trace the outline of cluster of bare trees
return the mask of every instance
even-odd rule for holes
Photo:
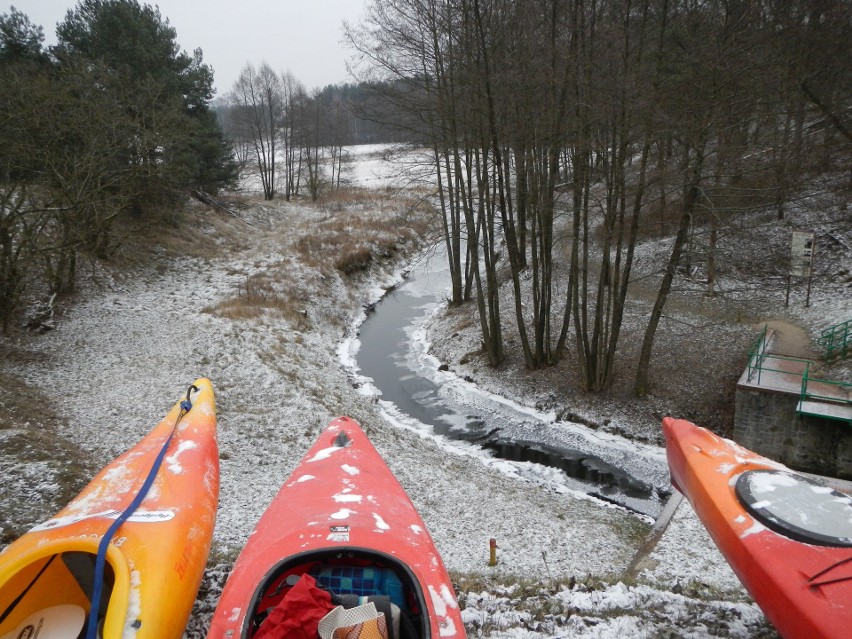
[[[529,369],[553,364],[573,343],[585,390],[602,390],[611,383],[637,243],[642,234],[674,235],[636,370],[635,391],[645,395],[654,335],[679,264],[701,257],[711,295],[715,276],[715,244],[720,228],[741,210],[774,204],[782,217],[786,199],[805,169],[809,154],[831,159],[831,148],[849,156],[849,132],[844,124],[852,96],[848,65],[852,44],[852,6],[840,0],[371,0],[364,24],[347,32],[351,44],[367,61],[361,72],[396,89],[389,97],[416,122],[432,148],[456,303],[473,298],[478,305],[483,344],[492,365],[503,361],[503,322],[507,321],[498,294],[502,281],[510,282],[513,294],[512,314]],[[567,276],[554,278],[555,261],[567,264]],[[699,252],[694,229],[709,228]]]
[[[351,143],[353,119],[339,89],[331,87],[309,94],[304,87],[290,72],[276,73],[266,62],[257,68],[247,63],[226,99],[223,116],[226,130],[232,142],[237,160],[245,173],[257,176],[265,199],[270,200],[282,192],[288,201],[305,189],[313,200],[317,199],[323,186],[340,188],[344,159],[343,147]]]

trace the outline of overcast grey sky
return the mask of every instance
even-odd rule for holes
[[[214,69],[217,97],[229,92],[245,63],[251,62],[256,67],[265,61],[276,71],[289,71],[309,89],[349,80],[344,59],[351,53],[341,44],[343,20],[356,24],[362,16],[367,0],[139,0],[140,4],[156,5],[177,33],[177,41],[181,48],[190,53],[199,46],[203,51],[204,61]],[[9,13],[11,5],[28,16],[30,21],[44,28],[45,44],[54,44],[56,24],[64,19],[67,11],[77,5],[76,0],[7,0],[8,4],[0,5],[0,13]]]

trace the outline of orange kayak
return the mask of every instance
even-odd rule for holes
[[[665,418],[663,423],[668,459],[673,485],[687,497],[717,546],[768,619],[785,639],[837,639],[849,637],[852,627],[852,498],[818,481],[798,473],[684,420]]]
[[[106,466],[81,493],[53,518],[38,525],[0,552],[0,639],[37,636],[41,639],[71,639],[96,635],[105,639],[179,639],[183,634],[200,583],[210,548],[218,501],[219,473],[214,394],[210,380],[198,379],[186,396],[193,406],[176,404],[160,423],[134,447]],[[94,632],[89,614],[92,608],[97,615]],[[103,569],[97,572],[99,548],[102,552]],[[151,472],[158,457],[162,460],[156,473]],[[91,603],[94,592],[101,592],[94,607]],[[132,513],[127,510],[135,500],[138,505]]]
[[[258,523],[235,564],[222,593],[210,626],[208,639],[235,639],[277,635],[281,627],[269,628],[273,624],[291,624],[303,630],[327,613],[319,604],[341,604],[345,610],[352,605],[376,603],[392,636],[408,639],[466,637],[453,586],[427,528],[405,492],[358,424],[352,419],[342,417],[332,421],[286,481]],[[312,605],[304,604],[310,588]],[[297,602],[290,608],[286,607],[291,599]]]

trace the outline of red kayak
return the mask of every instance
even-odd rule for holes
[[[454,589],[429,532],[405,492],[357,423],[343,416],[332,421],[286,481],[258,523],[235,564],[222,593],[209,630],[208,639],[308,636],[312,633],[291,635],[280,629],[289,624],[300,631],[340,603],[344,608],[375,601],[391,639],[427,639],[431,637],[466,637]]]
[[[664,418],[663,429],[667,444],[667,454],[673,485],[688,498],[719,549],[766,616],[785,639],[838,639],[852,636],[852,498],[820,482],[802,475],[684,420]]]

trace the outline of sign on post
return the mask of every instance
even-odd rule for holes
[[[814,233],[806,231],[792,231],[791,246],[790,267],[787,282],[787,291],[786,295],[785,306],[789,306],[789,301],[791,282],[792,277],[807,277],[808,283],[807,288],[806,307],[809,306],[811,287],[812,270],[814,246]]]
[[[814,238],[814,232],[798,231],[793,231],[791,245],[790,275],[801,277],[810,277],[813,256]]]

